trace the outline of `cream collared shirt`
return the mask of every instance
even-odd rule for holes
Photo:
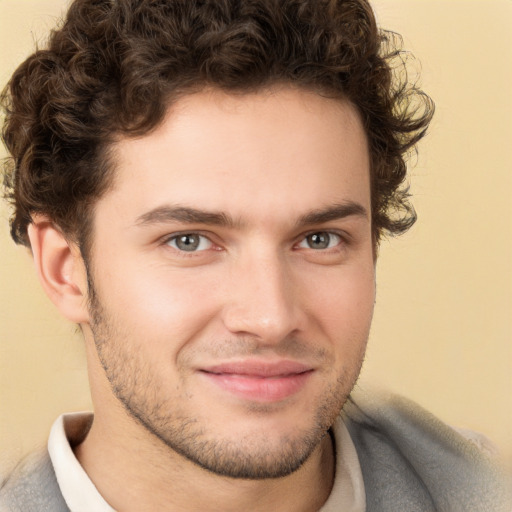
[[[53,425],[48,442],[48,449],[60,488],[64,498],[71,512],[116,512],[113,508],[104,500],[74,455],[72,447],[80,443],[86,436],[92,421],[92,413],[74,413],[60,416]],[[333,427],[336,453],[336,467],[335,480],[330,496],[319,512],[365,512],[365,495],[362,475],[357,453],[348,431],[340,417]]]

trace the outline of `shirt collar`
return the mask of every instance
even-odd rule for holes
[[[71,446],[80,443],[86,436],[92,423],[93,413],[74,413],[60,416],[52,426],[48,442],[48,450],[61,492],[71,512],[115,512],[102,497],[76,458]]]
[[[332,490],[329,497],[324,505],[319,512],[337,512],[341,510],[345,512],[365,512],[366,508],[366,499],[363,479],[358,456],[356,450],[349,433],[341,417],[338,417],[332,428],[335,447],[336,460],[335,477]]]

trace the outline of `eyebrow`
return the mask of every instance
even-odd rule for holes
[[[199,224],[232,228],[240,227],[244,224],[239,220],[236,220],[224,212],[207,211],[185,206],[175,206],[165,205],[149,211],[139,216],[134,223],[138,226],[145,226],[155,224],[161,224],[171,222],[178,222],[190,224]],[[351,201],[332,205],[321,209],[310,211],[299,218],[296,223],[296,227],[309,226],[309,225],[320,224],[353,216],[368,218],[368,210],[360,204],[355,202]]]
[[[179,222],[193,224],[201,224],[225,227],[234,227],[240,223],[235,221],[228,215],[222,212],[212,212],[184,206],[162,206],[145,213],[138,217],[135,224],[140,226],[172,222]]]
[[[350,216],[362,217],[368,220],[369,216],[367,209],[359,203],[348,201],[309,212],[299,218],[297,222],[297,226],[305,226],[324,223],[335,220],[339,220]]]

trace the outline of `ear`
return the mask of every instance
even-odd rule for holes
[[[89,319],[87,304],[87,279],[84,262],[77,246],[69,242],[58,228],[46,216],[34,215],[28,229],[28,234],[31,245],[35,267],[42,286],[48,296],[66,318],[75,323],[87,323]]]

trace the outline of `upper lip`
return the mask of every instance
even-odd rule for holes
[[[227,362],[201,368],[201,371],[208,373],[238,375],[263,378],[268,377],[277,377],[304,373],[313,370],[312,366],[302,363],[290,360],[269,361],[253,360],[245,360],[241,361]]]

